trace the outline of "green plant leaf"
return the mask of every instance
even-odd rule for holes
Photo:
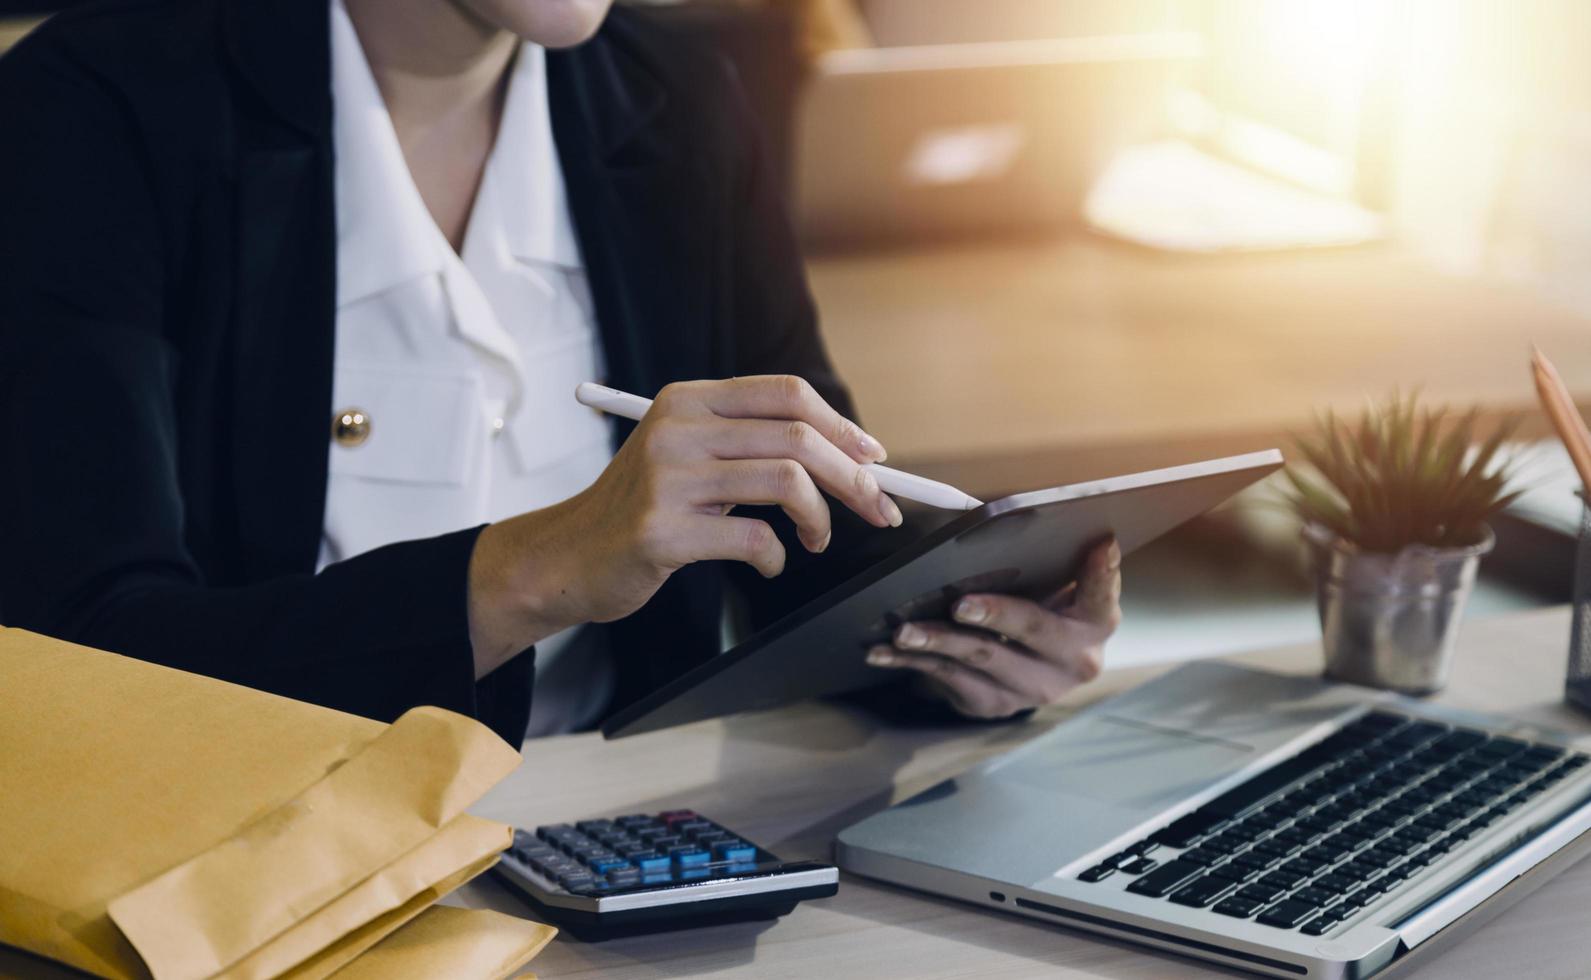
[[[1308,435],[1293,437],[1301,461],[1287,468],[1290,489],[1285,501],[1301,519],[1319,524],[1365,550],[1394,552],[1416,542],[1441,547],[1472,541],[1480,525],[1518,498],[1511,485],[1516,462],[1502,453],[1523,419],[1513,415],[1478,441],[1479,411],[1474,407],[1455,419],[1446,407],[1422,407],[1417,391],[1395,392],[1380,401],[1370,401],[1358,419],[1350,423],[1327,411],[1317,416]]]

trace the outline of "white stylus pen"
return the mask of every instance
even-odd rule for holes
[[[949,510],[969,510],[982,505],[981,501],[949,485],[873,463],[865,465],[884,492],[913,501]],[[610,414],[633,420],[640,420],[652,404],[652,400],[586,381],[576,386],[575,397],[579,403]]]

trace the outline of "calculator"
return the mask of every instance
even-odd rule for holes
[[[514,843],[493,870],[527,898],[540,917],[585,941],[739,921],[774,919],[789,913],[800,901],[836,895],[839,875],[835,866],[813,861],[784,861],[731,830],[690,810],[673,810],[655,814],[638,814],[537,827],[534,833],[516,829]]]

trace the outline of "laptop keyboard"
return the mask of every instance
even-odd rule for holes
[[[1586,755],[1547,745],[1373,711],[1293,757],[1283,761],[1077,876],[1084,882],[1100,882],[1117,875],[1130,876],[1129,892],[1318,936],[1396,888],[1453,848],[1587,763]]]

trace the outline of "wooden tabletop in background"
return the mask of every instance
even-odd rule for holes
[[[1591,397],[1591,318],[1556,307],[1519,286],[1445,276],[1391,246],[1240,256],[1168,256],[1080,233],[1047,241],[987,243],[813,257],[807,266],[831,353],[855,395],[864,424],[886,444],[895,463],[959,484],[976,495],[1041,486],[1281,444],[1319,408],[1358,411],[1368,397],[1417,386],[1432,400],[1510,409],[1535,409],[1527,358],[1532,340],[1542,345],[1575,391]]]

